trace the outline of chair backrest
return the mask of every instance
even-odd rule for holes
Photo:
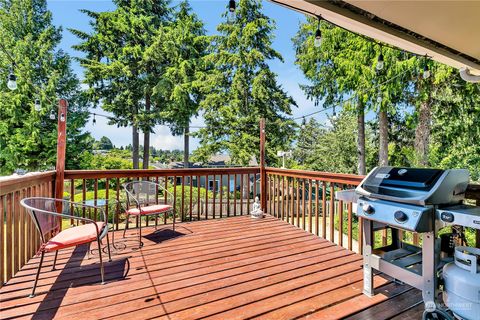
[[[57,215],[69,210],[69,206],[65,204],[68,203],[62,199],[46,198],[35,197],[31,198],[26,198],[21,200],[21,205],[26,208],[40,234],[42,242],[46,241],[45,235],[54,234],[60,231],[61,221],[60,217]]]
[[[159,191],[164,191],[164,188],[158,184],[150,181],[133,181],[123,185],[127,195],[127,204],[129,208],[132,205],[143,205],[156,204],[158,201],[158,197]]]

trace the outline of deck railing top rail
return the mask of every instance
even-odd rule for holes
[[[135,169],[121,170],[117,169],[113,170],[65,170],[65,179],[102,178],[122,178],[127,177],[131,178],[138,177],[148,177],[171,176],[177,176],[214,175],[231,174],[235,173],[240,174],[248,174],[259,173],[259,167],[234,167],[230,168],[191,168],[169,169]]]
[[[38,185],[45,182],[50,182],[54,180],[55,176],[55,171],[49,171],[45,172],[39,172],[31,173],[21,176],[11,176],[0,179],[0,195],[4,195],[10,193],[32,186]]]

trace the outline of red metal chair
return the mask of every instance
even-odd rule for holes
[[[26,208],[40,234],[41,245],[37,254],[41,254],[32,292],[30,297],[34,297],[45,253],[55,251],[55,254],[52,271],[55,267],[59,250],[84,244],[88,244],[88,250],[90,250],[90,243],[96,241],[98,242],[100,266],[102,285],[105,283],[104,274],[104,268],[102,256],[101,240],[107,236],[107,244],[109,259],[111,262],[110,248],[108,236],[108,221],[105,212],[102,208],[84,204],[71,202],[60,199],[34,197],[21,200],[21,205]],[[94,210],[103,216],[103,221],[98,221],[83,217],[84,210]],[[61,230],[61,223],[62,219],[75,220],[78,225],[73,225],[67,229]]]
[[[126,192],[127,197],[126,225],[123,236],[125,238],[125,233],[128,228],[130,216],[135,216],[139,224],[139,247],[143,247],[143,242],[141,241],[142,233],[142,228],[141,217],[146,216],[146,217],[154,215],[157,216],[161,214],[167,215],[172,213],[173,219],[173,231],[175,231],[175,210],[174,206],[167,203],[160,203],[166,194],[173,200],[174,196],[159,184],[148,181],[135,181],[124,184],[123,186]],[[158,195],[163,192],[162,196]]]

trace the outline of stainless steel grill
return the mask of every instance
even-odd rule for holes
[[[469,171],[460,169],[449,170],[387,167],[378,167],[371,171],[356,189],[357,216],[362,218],[363,229],[364,279],[364,293],[370,296],[374,295],[373,284],[373,270],[377,270],[421,290],[426,309],[426,314],[448,317],[448,313],[442,310],[439,298],[439,276],[443,266],[453,260],[453,236],[438,236],[439,230],[446,226],[457,225],[480,228],[480,208],[462,204],[469,179]],[[391,241],[387,245],[375,247],[374,235],[377,230],[391,229]],[[421,234],[421,247],[403,242],[403,231],[411,231]]]

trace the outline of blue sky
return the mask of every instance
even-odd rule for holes
[[[301,14],[266,1],[263,1],[265,13],[276,22],[275,39],[272,46],[282,54],[285,62],[275,61],[270,62],[271,69],[278,75],[278,81],[283,87],[295,100],[299,107],[292,111],[295,117],[317,110],[312,101],[308,101],[298,85],[307,82],[302,73],[294,64],[295,54],[291,40],[298,28],[299,23],[305,20],[305,17]],[[90,31],[89,18],[78,10],[85,9],[96,11],[113,11],[115,7],[110,0],[48,0],[48,7],[52,12],[54,25],[63,27],[63,37],[60,48],[73,56],[77,56],[81,54],[70,47],[80,41],[66,29],[71,28]],[[207,31],[210,35],[216,33],[216,27],[222,20],[221,15],[225,9],[227,0],[190,0],[191,6],[199,17],[205,22]],[[106,119],[98,117],[94,127],[90,120],[86,128],[97,139],[104,135],[109,137],[116,146],[126,145],[131,142],[131,130],[127,128],[119,128],[107,125]],[[151,139],[152,145],[157,148],[168,149],[183,149],[182,137],[173,137],[170,133],[168,127],[159,126],[154,129],[155,133]],[[83,69],[75,62],[73,68],[79,78],[83,79]],[[203,125],[203,121],[200,117],[191,121],[193,126]],[[192,150],[198,146],[198,141],[192,139],[191,144]],[[318,119],[325,122],[325,114],[320,114]],[[95,110],[96,113],[107,114],[102,110]],[[174,4],[179,2],[173,0]]]

